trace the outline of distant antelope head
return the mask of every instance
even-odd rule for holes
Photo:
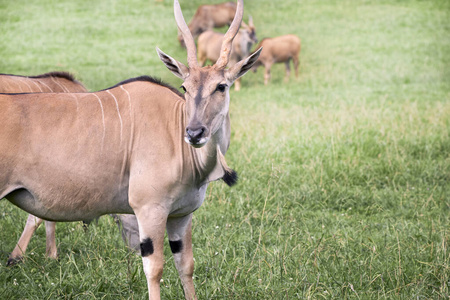
[[[200,67],[197,60],[195,41],[183,17],[178,0],[174,0],[174,6],[175,18],[179,29],[185,41],[187,49],[187,58],[188,66],[174,59],[157,48],[158,55],[169,70],[176,76],[180,78],[184,81],[181,87],[185,91],[186,107],[186,113],[188,121],[186,128],[185,141],[194,147],[199,148],[205,145],[210,139],[222,126],[225,119],[228,115],[230,98],[229,93],[229,89],[236,79],[242,76],[249,71],[258,58],[261,50],[258,50],[250,56],[240,61],[228,69],[225,69],[228,63],[232,46],[232,42],[239,30],[243,15],[243,0],[238,0],[236,13],[232,23],[225,35],[222,43],[219,60],[212,66]]]
[[[251,45],[254,44],[256,44],[258,41],[256,35],[256,30],[251,16],[250,15],[248,25],[243,22],[242,21],[242,26],[246,34],[247,43]],[[250,49],[249,50],[250,52]]]

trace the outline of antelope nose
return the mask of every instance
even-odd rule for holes
[[[206,130],[207,129],[203,126],[198,126],[200,127],[190,127],[186,128],[187,137],[190,143],[195,144],[197,144],[203,136]]]

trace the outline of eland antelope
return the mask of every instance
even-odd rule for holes
[[[224,38],[220,57],[214,66],[202,67],[198,65],[194,40],[183,17],[178,0],[174,0],[175,19],[186,43],[188,67],[158,49],[158,56],[172,73],[183,80],[184,94],[149,77],[141,77],[127,80],[107,89],[92,93],[47,93],[0,95],[0,118],[4,125],[0,127],[0,198],[4,197],[17,206],[38,217],[54,221],[89,220],[104,214],[124,213],[136,215],[139,229],[140,248],[150,299],[160,299],[160,281],[163,269],[163,243],[166,229],[176,267],[180,276],[186,299],[196,299],[192,275],[194,266],[191,236],[192,213],[203,204],[208,183],[222,178],[229,186],[236,181],[236,173],[227,166],[224,156],[230,144],[229,87],[249,70],[258,58],[260,50],[227,69],[232,42],[239,29],[243,14],[243,0],[238,0],[236,14]]]
[[[191,33],[195,39],[203,32],[215,28],[219,28],[231,24],[236,12],[236,4],[233,2],[227,2],[211,5],[203,5],[199,6],[194,15],[188,26]],[[178,39],[182,47],[186,47],[183,36],[179,31]]]
[[[265,38],[256,46],[263,49],[259,58],[252,69],[255,73],[259,66],[264,65],[265,69],[264,80],[264,84],[268,84],[271,76],[270,72],[271,66],[275,63],[279,63],[284,62],[286,69],[285,81],[289,80],[290,72],[290,60],[292,60],[294,66],[296,79],[298,77],[299,55],[301,48],[301,40],[295,35],[290,34],[272,38]]]
[[[87,89],[69,73],[65,72],[51,72],[35,76],[24,76],[4,74],[0,74],[0,93],[12,93],[25,92],[29,93],[52,92],[87,92]],[[44,220],[33,215],[29,214],[23,231],[14,249],[8,258],[7,265],[11,265],[21,260],[35,231]],[[135,250],[139,249],[138,242],[138,233],[137,222],[134,215],[113,215],[122,233],[122,238],[129,248]],[[49,221],[45,221],[46,237],[46,255],[50,258],[56,259],[58,255],[56,244],[55,231],[55,222]]]
[[[253,22],[252,17],[249,17],[249,23],[247,26],[243,21],[241,28],[234,39],[232,45],[232,49],[229,61],[230,65],[233,65],[244,58],[248,56],[253,45],[257,43],[256,31]],[[215,32],[211,30],[209,30],[202,33],[198,38],[198,62],[203,66],[208,59],[214,64],[219,58],[221,45],[223,40],[224,34]],[[240,79],[237,79],[235,83],[235,91],[240,91]]]

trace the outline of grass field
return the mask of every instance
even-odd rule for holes
[[[446,0],[410,1],[317,0],[301,1],[245,0],[245,18],[252,14],[259,39],[293,32],[302,39],[300,78],[283,83],[284,65],[276,65],[272,71],[272,83],[264,87],[262,70],[244,76],[240,93],[231,92],[232,140],[226,161],[240,173],[240,183],[231,189],[219,181],[210,185],[205,203],[194,215],[193,232],[196,289],[199,299],[450,299],[450,2]],[[0,73],[31,75],[57,70],[72,71],[91,91],[106,88],[122,80],[144,74],[157,76],[177,87],[182,83],[168,71],[156,55],[155,46],[181,61],[186,61],[186,53],[177,45],[176,30],[171,1],[74,1],[0,0]],[[40,228],[31,243],[24,263],[10,268],[3,266],[22,231],[27,214],[6,201],[0,201],[0,299],[147,299],[147,289],[140,256],[127,252],[112,218],[104,217],[85,232],[81,223],[57,223],[57,238],[60,257],[56,262],[45,258],[45,230]],[[167,247],[162,287],[162,299],[183,299],[183,293],[169,248]],[[208,1],[182,0],[181,5],[187,20],[192,17],[197,6]]]

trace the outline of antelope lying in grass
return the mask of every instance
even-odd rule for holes
[[[249,19],[249,24],[242,23],[242,26],[233,41],[231,53],[229,61],[231,66],[244,58],[248,56],[253,45],[257,43],[256,33],[252,18],[251,16]],[[208,30],[199,35],[198,42],[198,61],[203,67],[208,59],[214,64],[219,59],[221,46],[224,34],[215,32],[211,30]],[[235,90],[240,91],[240,79],[237,79],[235,83]]]
[[[236,11],[236,4],[233,2],[227,2],[213,5],[203,5],[199,6],[193,18],[189,24],[189,29],[195,40],[202,32],[215,28],[219,28],[225,26],[229,26],[234,18]],[[186,47],[183,36],[179,31],[178,39],[182,47]]]
[[[17,206],[41,218],[56,221],[89,220],[104,214],[118,213],[135,214],[139,223],[140,247],[150,299],[160,299],[160,281],[163,269],[163,246],[165,229],[168,234],[169,242],[187,299],[196,298],[193,281],[193,258],[191,236],[192,213],[203,204],[208,183],[220,179],[231,185],[236,179],[236,174],[226,164],[224,155],[230,145],[229,87],[249,70],[258,58],[260,50],[226,70],[232,42],[239,29],[243,14],[243,0],[238,0],[236,15],[224,38],[220,57],[215,65],[202,68],[198,65],[194,40],[182,15],[179,3],[174,0],[175,19],[186,43],[188,67],[157,49],[159,56],[171,72],[183,80],[184,95],[173,89],[148,77],[130,79],[108,89],[93,93],[76,93],[0,95],[0,118],[4,124],[0,128],[0,199],[4,197]]]
[[[259,58],[252,68],[255,73],[257,68],[262,65],[265,67],[264,82],[267,85],[271,77],[270,70],[273,64],[284,62],[286,67],[285,81],[289,80],[290,72],[290,60],[292,60],[294,66],[296,79],[298,77],[299,55],[301,48],[301,43],[299,38],[294,35],[286,35],[273,38],[265,38],[259,43],[258,48],[262,47],[263,49]]]
[[[14,93],[25,92],[30,93],[51,92],[87,92],[87,89],[69,73],[65,72],[53,72],[35,76],[24,76],[0,74],[0,93]],[[14,249],[8,258],[7,265],[11,265],[21,260],[33,235],[36,230],[44,220],[33,215],[29,214],[22,234]],[[122,232],[122,237],[130,249],[137,249],[135,240],[138,239],[137,224],[133,215],[116,215],[114,217]],[[46,255],[50,258],[56,259],[58,255],[55,236],[55,222],[49,221],[45,221],[46,235]]]

